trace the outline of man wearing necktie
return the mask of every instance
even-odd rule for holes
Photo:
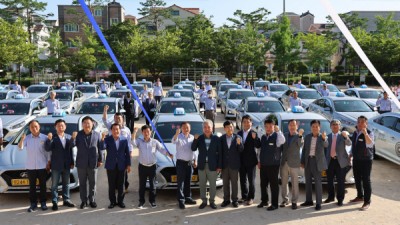
[[[332,133],[328,135],[328,140],[329,144],[325,154],[327,161],[328,168],[327,172],[328,188],[328,198],[323,203],[328,203],[333,202],[335,197],[334,178],[336,177],[337,184],[336,197],[338,201],[337,205],[342,207],[345,194],[345,188],[344,183],[345,181],[346,169],[349,165],[349,158],[348,154],[346,150],[346,146],[351,146],[352,142],[348,136],[347,131],[343,131],[339,134],[341,123],[339,120],[335,119],[331,121],[330,125]]]

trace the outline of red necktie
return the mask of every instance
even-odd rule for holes
[[[331,134],[333,135],[332,141],[330,154],[332,158],[336,156],[336,141],[337,139],[335,134]]]

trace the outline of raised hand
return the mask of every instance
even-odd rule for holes
[[[325,140],[326,140],[326,137],[327,135],[325,131],[322,133],[322,139]]]
[[[53,135],[50,131],[47,136],[48,138],[48,140],[52,140],[53,136]]]
[[[74,139],[76,139],[77,135],[77,132],[75,130],[72,134],[71,138]]]
[[[139,128],[138,127],[134,127],[133,131],[134,129],[134,133],[138,133],[137,132]]]
[[[195,141],[196,140],[199,138],[199,134],[195,134],[194,137]]]
[[[176,135],[179,135],[181,133],[181,129],[177,128],[179,129],[176,129]]]
[[[104,111],[108,111],[109,107],[108,105],[104,105]]]
[[[26,136],[25,132],[23,135],[22,133],[21,140],[22,141],[24,141],[26,137]]]
[[[303,136],[304,132],[304,129],[300,129],[298,132],[299,136]]]
[[[280,130],[278,125],[275,125],[274,127],[274,131],[277,132],[281,131]]]
[[[103,132],[101,138],[101,140],[104,140],[107,134],[107,132]]]
[[[347,131],[342,131],[341,134],[344,138],[347,138],[349,134]]]
[[[256,139],[257,135],[254,131],[252,134],[252,138],[255,139]]]
[[[237,139],[236,140],[238,145],[242,144],[241,143],[241,138],[237,137]]]

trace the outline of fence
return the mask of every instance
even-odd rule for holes
[[[224,75],[220,73],[218,68],[173,68],[172,73],[172,84],[175,84],[181,81],[188,79],[192,81],[195,81],[205,79],[203,80],[214,82],[225,78],[225,75]]]

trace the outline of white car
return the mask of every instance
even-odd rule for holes
[[[274,97],[278,99],[281,97],[282,97],[283,93],[290,89],[288,85],[280,83],[273,82],[275,83],[271,83],[267,84],[269,90],[271,94],[271,97]]]
[[[305,109],[307,109],[310,103],[321,97],[322,97],[320,93],[317,90],[309,88],[302,89],[296,88],[292,88],[284,93],[280,99],[279,99],[288,110],[290,107],[290,98],[292,94],[293,91],[296,91],[298,93],[298,97],[301,99],[302,103],[302,107]]]
[[[55,98],[60,102],[61,109],[63,109],[67,114],[75,113],[76,111],[80,106],[86,99],[86,98],[83,94],[83,93],[77,90],[65,90],[67,89],[63,87],[59,90],[55,90],[56,96]]]
[[[289,132],[288,125],[290,120],[295,119],[298,125],[298,129],[304,129],[303,137],[312,132],[311,131],[311,127],[310,125],[311,121],[315,119],[320,121],[321,125],[321,133],[325,131],[327,134],[331,133],[330,124],[328,120],[322,116],[316,113],[312,113],[303,111],[304,112],[286,112],[276,113],[269,115],[276,118],[276,121],[281,131],[285,133]],[[355,182],[352,168],[350,166],[346,168],[345,184],[354,184]],[[299,184],[305,184],[305,178],[304,169],[300,168],[299,175]],[[322,183],[325,184],[327,183],[327,175],[326,171],[322,171]],[[350,152],[352,146],[346,146],[346,152]],[[257,131],[265,134],[265,132],[262,128]],[[302,149],[299,150],[302,152]]]
[[[27,193],[29,190],[29,181],[27,177],[27,173],[25,168],[25,164],[27,159],[26,149],[20,150],[18,144],[23,134],[29,135],[30,133],[27,123],[17,134],[5,148],[3,151],[0,151],[0,193]],[[83,129],[81,120],[85,115],[68,115],[60,117],[65,120],[66,122],[66,129],[65,133],[72,134],[72,132]],[[50,116],[37,117],[37,119],[40,124],[40,132],[47,135],[50,131],[55,135],[56,133],[54,125],[55,120],[60,119],[59,116]],[[79,188],[79,183],[76,166],[71,170],[69,187],[72,189]],[[95,121],[94,126],[94,130],[101,132],[105,130],[102,126],[99,126],[99,122]],[[48,191],[51,189],[51,173],[47,178],[46,186]],[[76,159],[76,146],[73,150],[73,158]],[[61,181],[57,189],[62,190]]]
[[[342,93],[335,97],[331,96],[318,99],[311,103],[308,108],[308,111],[317,113],[325,117],[330,121],[334,119],[340,120],[344,129],[345,129],[351,134],[355,131],[355,127],[357,124],[357,119],[360,115],[364,115],[366,118],[371,118],[380,114],[376,112],[369,105],[362,100],[354,97],[347,97]]]
[[[51,85],[46,84],[42,82],[38,83],[40,84],[30,85],[26,90],[29,95],[29,98],[44,98],[44,99],[48,97],[49,92],[53,90],[53,86]]]
[[[179,93],[175,93],[175,97],[167,97],[163,98],[159,104],[157,106],[155,110],[156,114],[173,114],[176,108],[184,108],[187,114],[199,114],[204,111],[203,110],[202,108],[200,111],[198,103],[196,105],[196,100],[190,97],[181,97]]]
[[[368,123],[368,127],[374,134],[375,140],[375,155],[382,157],[399,165],[400,165],[400,113],[385,113],[375,117],[371,118]]]
[[[224,117],[227,118],[235,118],[236,116],[235,111],[240,102],[248,97],[254,97],[255,95],[253,91],[249,89],[235,88],[237,89],[228,89],[221,98],[221,113],[224,113]]]
[[[35,98],[36,99],[24,98],[21,94],[17,94],[15,99],[4,100],[0,100],[0,114],[3,124],[3,133],[5,142],[9,142],[16,133],[23,127],[32,120],[41,115],[47,115],[47,109],[42,107],[43,100]]]
[[[339,93],[341,92],[337,87],[336,85],[327,83],[323,81],[320,83],[314,83],[310,85],[311,87],[312,88],[318,90],[316,91],[320,91],[323,87],[323,84],[326,84],[327,86],[328,91],[329,89],[329,95],[331,96],[335,96]]]
[[[114,114],[118,112],[122,112],[121,113],[125,112],[125,111],[120,103],[118,98],[107,97],[106,95],[102,94],[97,98],[91,98],[87,99],[81,104],[80,108],[77,109],[76,114],[89,115],[93,118],[98,121],[102,121],[104,106],[107,105],[109,106],[107,117],[107,118],[109,122],[113,122]]]
[[[222,97],[227,90],[230,89],[234,89],[238,87],[238,85],[234,83],[223,83],[219,85],[216,90],[217,94],[216,97],[217,105],[219,106],[221,105]]]
[[[176,132],[176,129],[180,128],[182,122],[186,121],[190,123],[191,127],[191,134],[200,134],[202,133],[204,118],[201,114],[190,114],[178,115],[175,113],[170,114],[160,114],[155,117],[153,121],[157,130],[164,142],[168,150],[171,154],[176,155],[176,145],[171,143],[173,137]],[[168,157],[158,152],[156,154],[157,159],[156,182],[156,189],[176,189],[177,187],[176,159],[174,156],[174,162]],[[197,169],[193,169],[193,173],[191,181],[191,188],[199,188],[199,182],[198,173]],[[222,177],[221,179],[220,174],[217,179],[217,187],[221,187],[223,184]],[[159,140],[158,136],[153,131],[153,138]],[[150,186],[147,184],[148,188]]]
[[[12,99],[18,94],[20,93],[16,90],[9,90],[5,89],[2,87],[0,87],[0,100],[3,100]]]
[[[92,84],[83,84],[81,85],[77,85],[74,89],[79,91],[83,93],[83,94],[86,98],[90,98],[94,97],[94,98],[98,97],[100,93],[100,89],[99,86]]]
[[[376,109],[376,103],[378,99],[378,98],[383,97],[383,92],[380,90],[375,89],[371,88],[367,88],[366,86],[358,88],[350,88],[343,92],[348,96],[351,96],[359,98],[365,101],[367,104]],[[392,112],[396,112],[400,111],[396,104],[391,99],[391,104]]]
[[[260,78],[260,79],[253,82],[253,90],[256,92],[260,90],[263,90],[261,89],[265,86],[268,86],[269,83],[272,83],[266,80],[264,80]]]

